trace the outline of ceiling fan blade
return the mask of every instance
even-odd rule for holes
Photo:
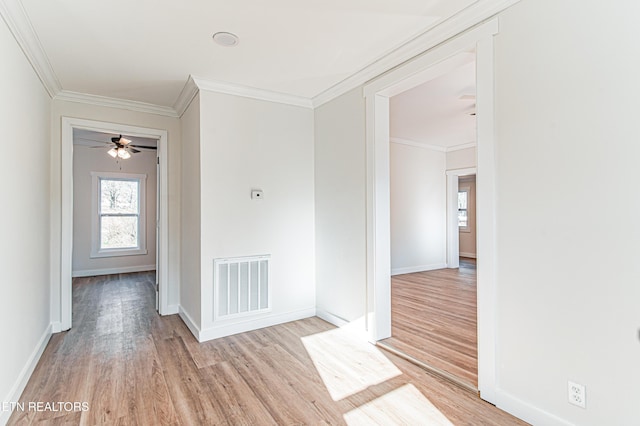
[[[145,146],[129,144],[128,146],[137,148],[153,150],[157,150],[157,147],[149,146]]]
[[[129,150],[133,153],[137,153],[141,152],[141,151],[134,148],[129,148]]]

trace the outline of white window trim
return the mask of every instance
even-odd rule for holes
[[[146,247],[146,174],[117,173],[109,172],[91,172],[92,180],[92,198],[91,249],[90,258],[97,258],[138,255],[145,255],[148,253]],[[139,245],[135,248],[111,249],[100,249],[99,199],[98,195],[100,190],[99,185],[102,178],[108,179],[139,180],[139,198],[138,203],[139,207],[138,236]]]
[[[470,185],[466,185],[464,186],[459,186],[458,191],[459,192],[466,192],[467,194],[467,226],[458,226],[459,233],[460,232],[469,233],[471,232],[469,217],[470,192]]]

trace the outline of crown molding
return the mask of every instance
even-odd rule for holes
[[[313,108],[313,104],[311,99],[299,96],[282,93],[224,82],[208,80],[193,76],[189,77],[193,81],[199,90],[221,93],[261,100],[307,108]],[[189,91],[184,98],[188,97]],[[188,82],[185,87],[189,86]]]
[[[173,107],[179,117],[181,117],[185,112],[197,94],[199,89],[197,85],[190,74],[181,92],[175,102]]]
[[[441,152],[447,152],[447,148],[445,147],[434,145],[419,142],[411,140],[391,137],[389,140],[392,143],[400,144],[414,147],[436,151]]]
[[[408,41],[391,52],[379,58],[340,82],[320,93],[312,98],[313,108],[318,107],[351,90],[379,76],[405,62],[423,53],[449,39],[492,17],[521,0],[478,0],[473,4],[440,23]]]
[[[56,100],[74,102],[98,106],[115,108],[158,115],[170,117],[179,117],[175,110],[170,107],[135,101],[108,97],[81,93],[70,91],[62,90],[53,98]]]
[[[449,147],[445,147],[441,146],[424,143],[418,141],[400,138],[390,137],[389,142],[399,144],[436,151],[437,151],[446,153],[465,149],[469,148],[476,147],[476,142],[472,142],[453,146]]]
[[[38,37],[33,28],[24,8],[19,0],[0,0],[0,14],[42,83],[49,96],[53,98],[62,90],[61,85],[46,55]]]
[[[477,142],[471,142],[463,144],[462,144],[449,147],[446,149],[446,152],[451,152],[465,149],[472,148],[477,146]]]

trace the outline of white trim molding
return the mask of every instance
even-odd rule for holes
[[[126,273],[141,272],[153,271],[156,270],[156,265],[140,265],[138,266],[133,266],[113,268],[109,268],[86,270],[74,270],[72,273],[72,277],[84,277],[106,275]]]
[[[0,0],[0,14],[40,80],[51,98],[54,98],[62,89],[61,85],[55,73],[40,41],[30,21],[22,4],[19,0]]]
[[[314,108],[311,99],[299,96],[271,91],[262,89],[239,85],[231,83],[209,80],[193,76],[189,77],[194,81],[199,90],[233,95],[272,102],[307,108]],[[185,95],[185,99],[188,98],[189,94],[192,89],[188,88],[188,92]]]
[[[476,253],[463,252],[459,252],[459,257],[469,258],[476,259],[477,257]]]
[[[477,146],[476,142],[466,143],[447,147],[425,143],[418,141],[407,139],[394,137],[390,137],[389,140],[392,143],[405,145],[420,148],[427,149],[440,152],[451,152],[475,147]]]
[[[446,150],[446,152],[452,152],[465,149],[477,147],[477,143],[475,142],[468,142],[470,143],[461,144],[449,147]]]
[[[439,264],[422,265],[410,267],[399,268],[391,269],[391,276],[421,272],[431,271],[434,270],[443,269],[447,267],[447,263],[437,263]]]
[[[182,117],[185,112],[190,105],[193,100],[196,96],[199,90],[197,85],[192,76],[190,75],[187,80],[181,92],[175,102],[173,107],[178,117]]]
[[[348,325],[350,322],[336,315],[330,313],[324,310],[316,308],[316,316],[321,319],[337,327],[342,327]]]
[[[75,92],[66,90],[62,90],[53,98],[56,100],[80,103],[98,106],[114,108],[132,111],[171,117],[179,117],[174,108],[148,103],[111,97]]]
[[[363,91],[366,107],[366,201],[367,223],[367,328],[371,340],[376,341],[391,336],[390,267],[389,263],[390,239],[389,132],[389,98],[456,68],[470,50],[476,49],[477,104],[477,182],[478,202],[477,206],[478,254],[483,259],[478,269],[478,386],[482,399],[494,403],[496,396],[497,381],[496,356],[496,326],[495,235],[494,89],[494,71],[493,42],[499,28],[497,18],[485,22],[455,36],[381,76],[364,87]],[[457,201],[457,180],[452,177],[461,171],[449,171],[447,181],[455,185]]]
[[[19,401],[20,397],[26,386],[42,355],[52,335],[52,324],[49,324],[42,335],[32,353],[25,364],[18,377],[8,394],[2,401],[5,403],[15,402]],[[7,423],[13,411],[3,410],[0,414],[0,424],[4,425]]]
[[[61,330],[69,330],[72,325],[72,292],[71,288],[72,274],[73,228],[73,128],[83,129],[109,133],[126,133],[126,135],[153,138],[158,140],[158,156],[160,164],[159,179],[160,183],[157,202],[159,207],[159,216],[157,229],[158,247],[157,257],[158,261],[157,269],[159,286],[159,314],[164,315],[169,314],[168,303],[169,292],[168,271],[169,260],[168,225],[168,130],[148,128],[68,117],[62,117],[61,130],[61,225],[61,232],[55,239],[53,244],[60,249],[60,275],[59,288],[51,293],[58,296],[52,297],[52,305],[60,305],[60,318],[52,318],[52,322],[61,322]]]
[[[200,337],[201,331],[192,317],[181,305],[178,305],[178,314],[187,327],[198,341],[200,341]]]
[[[180,307],[179,312],[180,316],[194,336],[199,342],[203,342],[244,332],[251,331],[284,323],[299,320],[316,316],[316,307],[284,313],[276,314],[268,314],[258,317],[248,318],[243,321],[209,327],[202,329],[198,327],[189,314]]]
[[[378,59],[331,87],[318,94],[312,98],[314,108],[320,106],[345,93],[363,84],[444,42],[470,28],[492,17],[511,6],[519,2],[521,0],[478,0],[473,4],[441,23],[431,28],[389,53]]]
[[[513,415],[533,425],[560,426],[574,426],[574,424],[537,407],[527,402],[521,400],[501,389],[497,389],[496,394],[496,407]]]
[[[441,152],[446,152],[447,148],[445,147],[423,143],[416,141],[406,139],[391,137],[388,140],[392,143],[405,145],[419,148],[431,150]]]

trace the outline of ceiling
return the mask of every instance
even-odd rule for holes
[[[98,132],[89,130],[73,128],[73,144],[82,146],[111,148],[113,146],[111,143],[111,138],[117,137],[121,136],[119,134]],[[122,136],[130,140],[132,144],[144,146],[157,147],[157,140],[149,138],[130,136],[122,133]]]
[[[390,103],[390,137],[397,142],[422,145],[439,148],[446,150],[476,142],[476,118],[469,112],[475,112],[475,96],[476,92],[475,75],[475,53],[467,53],[467,63],[449,72],[391,98]]]
[[[113,0],[107,2],[94,0],[22,0],[25,12],[56,78],[64,91],[135,101],[170,107],[175,104],[190,74],[212,82],[222,82],[307,98],[313,98],[380,59],[400,46],[478,1],[471,0],[272,0],[268,2],[256,0],[143,0],[139,1]],[[211,37],[217,31],[228,31],[238,35],[241,42],[235,47],[223,47],[214,43]]]

